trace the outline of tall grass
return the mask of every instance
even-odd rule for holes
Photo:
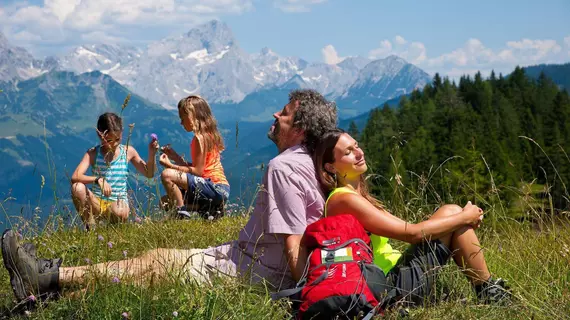
[[[475,192],[469,196],[487,211],[482,226],[478,231],[489,267],[494,276],[506,278],[514,293],[514,301],[509,306],[490,306],[478,304],[468,283],[458,268],[451,263],[444,268],[437,284],[436,296],[439,302],[411,310],[410,314],[413,319],[559,319],[570,318],[570,224],[567,211],[553,215],[548,189],[528,183],[508,187],[511,192],[517,192],[518,198],[515,205],[507,205],[501,198],[501,186],[495,186],[492,170],[481,155],[487,169],[491,188],[483,195]],[[160,192],[156,178],[152,181],[135,179],[135,184],[130,186],[133,212],[129,223],[101,225],[94,231],[86,232],[70,208],[53,208],[46,219],[18,220],[10,226],[21,232],[26,240],[35,243],[40,257],[62,257],[66,266],[76,266],[132,258],[154,248],[203,248],[236,239],[239,231],[247,221],[253,202],[247,202],[245,207],[231,204],[226,208],[231,215],[215,221],[203,220],[176,221],[168,219],[168,215],[159,208]],[[161,282],[152,282],[137,286],[124,279],[113,282],[95,276],[85,288],[68,288],[60,300],[41,305],[26,317],[45,319],[283,319],[290,317],[289,305],[284,301],[273,302],[269,296],[269,290],[262,285],[251,286],[238,279],[214,279],[213,286],[181,281],[173,276]],[[425,219],[447,199],[464,199],[464,194],[453,194],[452,190],[469,189],[468,173],[462,186],[450,185],[444,191],[434,188],[434,181],[446,178],[445,164],[449,161],[461,161],[457,158],[451,158],[434,168],[426,168],[425,173],[401,172],[395,160],[395,177],[372,176],[371,180],[377,183],[391,183],[393,187],[392,198],[383,200],[394,214],[412,222]],[[14,299],[6,270],[0,267],[0,308],[5,316],[25,316],[16,312]],[[411,184],[403,184],[400,179],[403,174],[413,177]],[[387,312],[385,317],[392,320],[398,317],[398,312]],[[513,210],[522,215],[526,219],[513,219]],[[394,246],[402,250],[407,245],[394,241]],[[4,204],[10,199],[5,199],[0,205],[7,216]],[[256,182],[252,187],[261,188]]]

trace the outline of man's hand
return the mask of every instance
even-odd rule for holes
[[[305,248],[301,244],[302,235],[283,235],[285,244],[285,255],[287,259],[289,268],[291,272],[293,279],[297,282],[299,281],[303,273],[307,260],[307,256]]]

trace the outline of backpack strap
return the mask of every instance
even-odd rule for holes
[[[292,288],[279,291],[280,292],[273,293],[270,295],[273,300],[278,300],[284,298],[298,299],[300,294],[300,293],[304,287],[305,286],[301,286],[301,287]]]
[[[398,289],[394,288],[392,290],[388,291],[387,295],[361,320],[371,320],[374,315],[376,314],[377,310],[385,310],[391,300],[397,296],[397,290]]]

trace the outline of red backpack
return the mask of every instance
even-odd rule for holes
[[[368,319],[384,308],[387,301],[395,293],[387,287],[385,275],[382,270],[373,263],[373,258],[369,236],[359,221],[351,215],[345,214],[320,219],[306,228],[302,242],[309,253],[307,265],[304,273],[296,288],[282,291],[274,295],[274,298],[290,297],[298,307],[296,311],[296,319],[332,319],[339,317],[352,319],[363,316]]]

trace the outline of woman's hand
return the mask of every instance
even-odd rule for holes
[[[463,213],[467,219],[467,224],[471,225],[474,229],[475,229],[479,228],[483,218],[483,214],[484,214],[483,210],[477,206],[472,204],[470,200],[463,209]]]
[[[100,178],[98,181],[98,183],[104,196],[108,197],[111,195],[112,191],[112,189],[110,185],[104,178]]]
[[[170,168],[172,165],[172,164],[169,157],[166,153],[162,153],[164,154],[161,154],[159,159],[159,163],[166,168]]]

